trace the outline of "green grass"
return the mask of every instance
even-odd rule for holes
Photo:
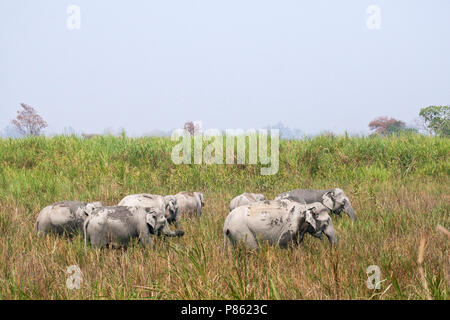
[[[172,147],[177,143],[165,138],[132,138],[104,136],[87,140],[74,137],[0,139],[0,299],[423,299],[427,297],[418,271],[417,256],[420,239],[424,236],[427,240],[423,266],[431,297],[435,299],[449,299],[450,240],[435,229],[438,223],[450,229],[450,180],[450,139],[415,135],[362,138],[322,136],[300,141],[280,141],[280,167],[277,175],[260,176],[260,165],[174,165],[170,159]],[[65,199],[89,201],[100,200],[106,205],[115,205],[126,195],[136,193],[173,194],[180,191],[202,191],[205,195],[206,205],[201,218],[183,221],[186,233],[184,237],[175,239],[155,239],[153,249],[145,250],[135,244],[126,250],[114,249],[99,250],[90,248],[84,252],[82,236],[70,240],[53,236],[38,238],[33,229],[38,212],[47,205]],[[228,253],[223,250],[222,228],[230,199],[243,192],[262,192],[270,199],[282,192],[299,187],[306,188],[342,188],[350,198],[358,216],[356,224],[345,216],[333,220],[339,239],[338,250],[331,250],[326,242],[307,236],[303,247],[285,250],[266,246],[255,252],[240,248]],[[381,268],[382,290],[369,290],[365,285],[367,267],[373,263]],[[82,269],[83,279],[80,290],[66,289],[67,267],[76,264]]]

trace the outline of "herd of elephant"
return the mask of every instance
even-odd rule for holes
[[[135,238],[144,248],[151,246],[153,235],[159,236],[178,237],[185,235],[181,222],[184,217],[199,217],[205,204],[204,195],[200,192],[181,192],[174,195],[135,194],[126,196],[115,206],[103,206],[101,202],[62,201],[46,207],[39,213],[36,223],[36,231],[40,234],[51,233],[70,236],[80,233],[84,234],[85,248],[89,242],[92,247],[125,246]],[[230,243],[234,246],[241,242],[253,249],[258,248],[258,242],[265,241],[283,248],[301,243],[306,233],[321,239],[324,233],[332,245],[337,244],[337,236],[330,215],[345,212],[352,220],[356,221],[356,214],[348,198],[340,188],[324,190],[298,189],[279,194],[274,200],[267,200],[263,194],[244,193],[231,200],[228,215],[225,220],[223,230],[225,248]],[[171,230],[170,225],[174,225],[175,231]]]

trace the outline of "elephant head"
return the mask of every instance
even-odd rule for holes
[[[146,208],[146,217],[145,215],[146,222],[149,228],[150,233],[153,234],[159,233],[164,226],[167,222],[167,221],[162,212],[158,212],[157,210],[150,208]]]
[[[332,220],[328,212],[328,208],[317,201],[316,203],[311,204],[307,205],[307,211],[306,216],[310,215],[314,219],[315,223],[310,223],[310,227],[308,229],[308,233],[312,234],[315,237],[322,239],[322,233],[326,235],[332,246],[337,244],[337,235],[333,225]]]
[[[335,213],[340,214],[343,210],[353,221],[357,220],[355,212],[348,198],[345,194],[344,191],[338,188],[336,188],[326,192],[322,197],[323,203],[327,208],[331,210]]]
[[[81,218],[84,219],[88,217],[98,208],[103,207],[102,202],[90,202],[92,203],[87,203],[86,206],[78,208],[76,212],[76,215]]]
[[[173,231],[169,229],[168,221],[165,216],[165,213],[161,209],[149,208],[145,208],[146,214],[146,222],[149,228],[150,234],[155,234],[159,236],[163,235],[166,236],[173,237],[177,236],[180,237],[184,235],[184,230],[179,230]]]
[[[183,235],[184,233],[183,227],[180,221],[179,220],[179,209],[178,204],[176,198],[172,195],[168,195],[170,196],[165,196],[164,199],[166,204],[165,211],[165,216],[169,224],[173,224],[177,230],[177,235]]]
[[[165,205],[165,217],[169,223],[173,223],[177,220],[178,212],[178,207],[176,199],[174,196],[169,195],[164,197]]]
[[[285,247],[291,242],[301,242],[303,238],[304,233],[310,230],[315,231],[317,227],[316,224],[316,220],[314,217],[304,205],[297,202],[286,199],[280,201],[283,206],[289,211],[289,217],[283,229],[280,237],[278,243],[281,247]]]

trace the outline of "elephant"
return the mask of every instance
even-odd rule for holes
[[[249,193],[244,193],[238,196],[237,196],[230,201],[229,210],[231,211],[237,207],[255,202],[259,201],[266,200],[266,198],[263,194]]]
[[[165,217],[168,223],[174,225],[176,229],[182,231],[183,228],[179,220],[179,211],[177,201],[175,197],[171,195],[166,196],[149,194],[135,194],[133,195],[129,195],[125,197],[119,202],[118,206],[136,206],[150,208],[158,208],[162,209],[165,213]]]
[[[70,237],[71,237],[83,230],[83,224],[86,218],[97,208],[102,206],[102,202],[93,202],[89,203],[77,201],[69,201],[65,200],[48,206],[41,210],[37,218],[35,227],[39,235],[51,233],[61,235],[65,234]]]
[[[104,247],[108,245],[116,244],[123,247],[127,246],[131,239],[137,238],[142,247],[152,247],[151,235],[162,235],[172,237],[183,236],[184,232],[179,230],[175,232],[170,230],[163,210],[159,208],[115,206],[116,207],[102,207],[95,210],[86,220],[83,227],[84,233],[85,247],[89,241],[93,247]]]
[[[326,206],[333,213],[340,215],[343,210],[353,221],[357,220],[355,212],[351,204],[349,198],[345,194],[343,190],[338,188],[323,190],[303,189],[298,189],[289,191],[281,194],[276,197],[275,200],[285,199],[289,199],[303,203],[308,203],[319,202]]]
[[[277,245],[282,248],[286,248],[290,245],[296,245],[302,242],[304,237],[305,233],[309,233],[316,237],[320,238],[323,232],[333,246],[337,244],[337,236],[330,217],[328,213],[328,209],[320,203],[314,203],[308,205],[285,199],[280,201],[270,200],[261,201],[238,207],[231,211],[225,220],[223,229],[224,239],[224,246],[227,247],[228,240],[234,247],[237,243],[242,241],[252,249],[258,249],[258,241],[267,241],[272,245]]]
[[[202,213],[202,208],[204,207],[205,203],[204,197],[203,193],[199,192],[180,192],[174,195],[176,200],[180,214],[186,216],[184,215],[189,215],[189,217],[196,216],[200,216]]]

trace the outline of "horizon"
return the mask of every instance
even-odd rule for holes
[[[3,93],[0,97],[0,131],[4,136],[22,103],[31,104],[50,126],[44,131],[46,135],[61,134],[68,130],[87,134],[117,133],[123,128],[129,136],[143,136],[153,132],[166,132],[183,127],[186,121],[202,121],[204,128],[231,129],[260,129],[280,124],[307,137],[330,131],[335,134],[369,135],[368,122],[380,116],[392,117],[413,126],[420,109],[432,105],[448,105],[450,100],[450,60],[447,53],[450,49],[450,20],[446,16],[450,8],[448,0],[425,3],[418,1],[377,1],[378,18],[373,10],[371,1],[349,1],[342,3],[327,1],[305,4],[287,0],[280,3],[268,1],[229,2],[185,1],[174,0],[170,3],[151,2],[128,5],[124,2],[97,1],[93,3],[85,0],[54,2],[47,0],[32,3],[20,0],[0,3],[0,70],[0,87]],[[70,26],[76,13],[70,5],[79,9],[79,28]]]

